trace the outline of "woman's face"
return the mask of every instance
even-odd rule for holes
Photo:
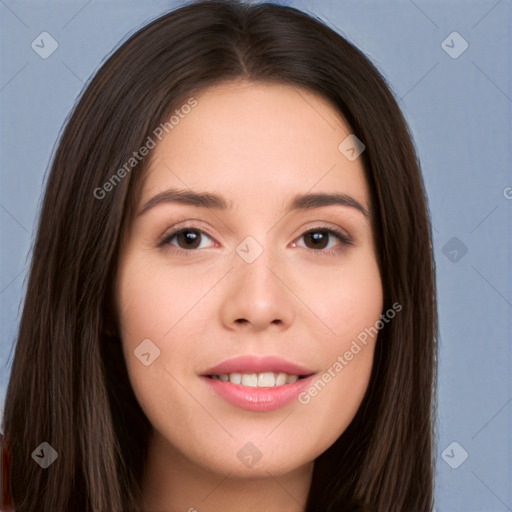
[[[165,130],[156,131],[148,170],[136,216],[122,249],[116,285],[116,296],[124,355],[135,395],[154,429],[157,450],[206,470],[241,477],[285,474],[312,461],[335,441],[353,419],[368,386],[376,337],[362,335],[379,320],[382,307],[382,287],[372,238],[368,189],[357,149],[350,151],[349,127],[325,100],[307,91],[289,86],[234,82],[209,89],[184,106]],[[339,195],[322,202],[315,194]],[[207,194],[200,201],[192,194]]]

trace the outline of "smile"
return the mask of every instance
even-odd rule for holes
[[[204,371],[200,376],[213,396],[219,397],[233,406],[242,409],[259,412],[267,412],[281,408],[295,400],[299,394],[311,384],[315,372],[281,357],[269,356],[264,357],[250,356],[241,356],[228,359]]]

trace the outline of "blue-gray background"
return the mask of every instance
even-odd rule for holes
[[[286,0],[278,3],[292,5],[319,17],[365,52],[387,79],[409,123],[420,158],[431,209],[437,267],[440,330],[439,395],[436,483],[436,511],[491,512],[512,511],[512,487],[511,256],[512,161],[510,151],[512,110],[511,73],[512,0],[467,1],[438,1]],[[1,148],[0,231],[1,240],[0,303],[0,412],[3,407],[31,247],[47,165],[62,126],[85,82],[116,45],[146,22],[182,3],[168,0],[138,1],[8,1],[0,1],[1,52],[0,59]],[[43,60],[30,45],[45,30],[58,42],[58,48],[49,58]]]

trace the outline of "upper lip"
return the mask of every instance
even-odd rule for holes
[[[228,359],[206,370],[202,375],[221,375],[233,373],[261,373],[266,372],[285,373],[291,375],[308,376],[314,373],[314,372],[297,364],[277,356],[266,356],[262,357],[252,356],[240,356]]]

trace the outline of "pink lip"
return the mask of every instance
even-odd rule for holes
[[[209,389],[231,404],[242,409],[260,412],[267,412],[283,407],[296,399],[300,392],[311,384],[314,372],[282,358],[274,356],[257,357],[253,356],[240,356],[226,360],[204,372],[201,377]],[[262,372],[286,373],[290,375],[305,376],[293,383],[281,386],[260,388],[244,386],[210,378],[211,375],[221,375],[233,373],[264,373]]]
[[[206,376],[201,376],[207,386],[212,391],[231,404],[242,409],[259,412],[267,412],[275,410],[288,404],[294,400],[304,389],[311,385],[314,375],[310,375],[293,383],[281,386],[260,388],[256,387],[249,387],[222,381],[218,379],[213,379]]]
[[[239,356],[224,361],[217,365],[206,370],[202,375],[220,375],[232,373],[261,373],[265,372],[286,373],[290,375],[306,376],[310,375],[314,372],[282,358],[274,356],[254,357],[256,356]]]

